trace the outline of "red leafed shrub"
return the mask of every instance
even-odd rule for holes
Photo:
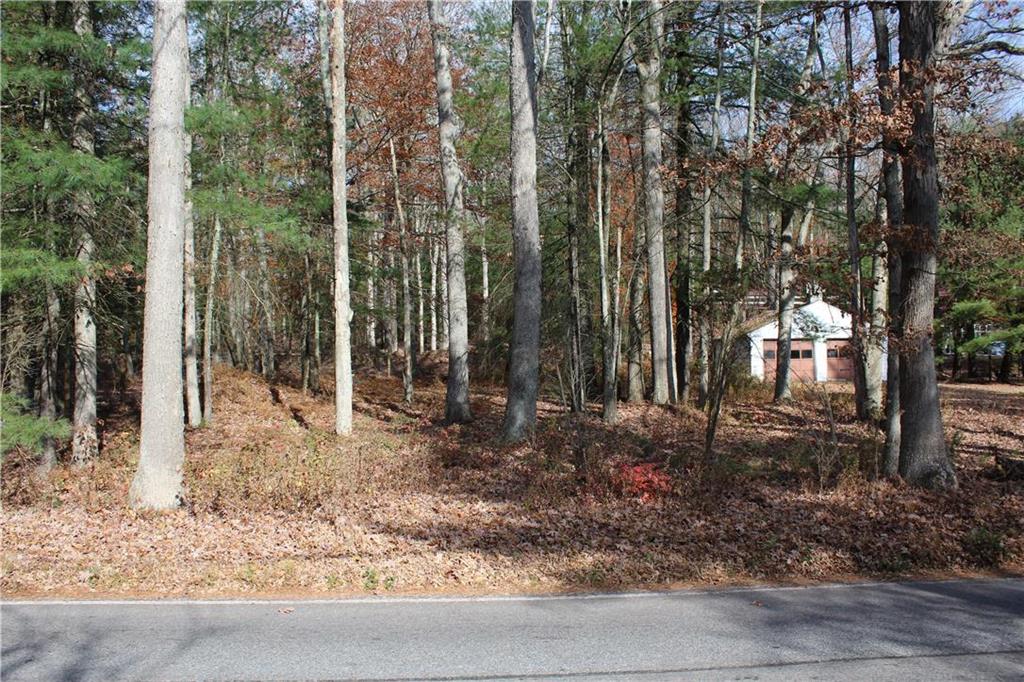
[[[624,496],[639,498],[643,502],[648,502],[667,495],[672,492],[672,478],[657,463],[645,463],[635,464],[621,463],[615,469],[612,476],[613,486]]]

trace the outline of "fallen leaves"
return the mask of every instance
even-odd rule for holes
[[[124,505],[137,454],[135,415],[111,415],[101,458],[86,472],[60,467],[46,483],[30,479],[31,462],[14,457],[3,464],[4,540],[0,581],[4,594],[111,594],[202,595],[285,592],[337,593],[594,589],[772,580],[831,580],[848,577],[1024,568],[1024,483],[991,479],[991,448],[1024,436],[1024,391],[978,389],[985,402],[974,399],[971,387],[942,388],[947,420],[963,433],[956,453],[961,486],[955,493],[935,495],[867,477],[860,468],[822,492],[805,446],[816,405],[809,401],[774,408],[758,393],[738,397],[720,437],[723,465],[708,470],[699,455],[702,417],[692,411],[621,405],[619,424],[610,428],[593,416],[572,417],[542,401],[537,435],[531,443],[510,448],[495,441],[503,409],[502,390],[482,388],[474,398],[475,422],[452,429],[440,425],[444,385],[424,380],[412,408],[393,405],[401,382],[382,375],[359,375],[356,435],[342,444],[329,433],[333,418],[330,398],[304,395],[284,382],[277,386],[281,404],[273,404],[261,378],[218,367],[215,423],[188,433],[187,508],[168,514],[135,514]],[[851,454],[873,433],[850,418],[851,407],[842,395],[835,399],[841,444]],[[293,410],[300,411],[310,428],[294,428]]]

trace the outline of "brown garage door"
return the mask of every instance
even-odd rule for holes
[[[853,361],[851,348],[848,340],[830,339],[827,343],[827,378],[831,381],[853,381]]]
[[[809,340],[792,340],[790,354],[790,381],[795,382],[813,382],[815,376],[813,354],[813,342]],[[763,340],[763,352],[765,371],[765,380],[769,382],[775,382],[776,366],[777,340]]]

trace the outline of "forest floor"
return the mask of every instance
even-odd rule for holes
[[[595,414],[571,417],[557,403],[541,402],[536,436],[518,447],[498,443],[505,398],[502,386],[474,386],[472,424],[443,426],[444,384],[439,372],[424,372],[411,407],[402,404],[400,379],[376,371],[356,375],[355,435],[342,441],[334,438],[332,394],[304,395],[286,373],[271,387],[261,378],[223,366],[217,368],[214,422],[188,431],[184,508],[167,514],[135,513],[125,503],[138,452],[137,393],[112,408],[102,423],[103,454],[87,468],[60,467],[44,481],[34,477],[28,454],[11,454],[2,466],[2,592],[4,596],[137,596],[344,595],[375,593],[541,592],[1012,573],[1024,573],[1024,481],[1001,481],[993,468],[993,450],[1024,450],[1024,387],[990,384],[942,386],[943,411],[960,483],[958,491],[939,495],[877,479],[882,442],[879,430],[854,421],[848,387],[802,388],[791,404],[774,407],[765,388],[749,387],[729,398],[712,464],[702,454],[704,416],[695,409],[621,405],[621,423],[609,428]]]

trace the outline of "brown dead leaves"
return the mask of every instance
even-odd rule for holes
[[[46,482],[31,481],[31,462],[13,456],[3,467],[4,539],[1,585],[5,594],[158,594],[327,593],[584,589],[775,580],[827,580],[848,577],[1024,568],[1024,485],[990,478],[992,447],[1018,447],[1024,432],[1024,392],[1019,388],[943,387],[943,405],[956,453],[961,490],[940,496],[871,478],[876,431],[853,421],[849,396],[832,395],[839,433],[837,471],[820,492],[812,443],[826,432],[817,402],[807,397],[782,407],[771,406],[756,386],[735,397],[721,426],[722,463],[708,470],[700,456],[703,416],[693,411],[622,405],[620,424],[608,428],[595,416],[572,417],[543,402],[534,441],[512,448],[495,441],[503,407],[500,388],[481,390],[473,400],[476,422],[446,429],[440,423],[444,386],[425,378],[410,409],[396,402],[400,380],[372,374],[357,377],[356,436],[339,442],[330,433],[332,403],[279,383],[280,404],[274,404],[262,379],[219,367],[216,422],[188,433],[187,508],[167,515],[135,514],[124,505],[138,445],[133,415],[111,416],[101,458],[84,472],[60,467]],[[300,410],[307,427],[295,422],[292,409]]]

